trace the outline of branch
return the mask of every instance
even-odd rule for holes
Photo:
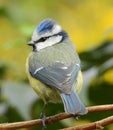
[[[17,129],[18,128],[26,128],[36,126],[42,125],[42,121],[41,119],[37,119],[35,120],[26,121],[11,123],[6,123],[0,124],[0,130]],[[62,113],[52,116],[46,118],[46,124],[48,124],[59,121],[63,119],[69,118],[72,117],[76,117],[79,115],[74,115],[66,113]],[[103,105],[97,106],[87,107],[88,113],[95,112],[99,112],[104,111],[113,110],[113,104],[109,105]],[[112,120],[111,122],[113,122]]]
[[[109,116],[111,117],[108,117],[99,121],[98,121],[84,125],[78,126],[68,128],[60,129],[63,130],[87,130],[100,129],[104,129],[104,125],[105,126],[109,124],[113,123],[113,116]]]

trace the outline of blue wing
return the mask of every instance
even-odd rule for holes
[[[62,63],[58,62],[56,62],[56,63],[50,66],[37,68],[35,69],[32,68],[34,67],[28,67],[30,68],[29,70],[32,76],[37,79],[44,83],[45,84],[50,87],[54,87],[62,92],[67,94],[71,93],[71,90],[73,85],[76,81],[80,68],[79,64],[74,64],[74,63],[70,65],[66,65]]]

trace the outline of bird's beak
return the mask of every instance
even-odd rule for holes
[[[29,41],[27,44],[27,45],[32,46],[34,45],[34,42],[33,41]]]

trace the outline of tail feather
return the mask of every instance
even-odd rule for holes
[[[72,114],[76,114],[83,115],[87,113],[87,111],[84,105],[81,101],[77,94],[75,89],[73,88],[75,87],[72,87],[72,91],[71,94],[66,94],[62,93],[60,94],[63,102],[64,104],[65,113],[66,112]]]

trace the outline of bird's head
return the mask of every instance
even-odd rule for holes
[[[46,19],[44,20],[38,25],[34,31],[32,36],[32,40],[27,44],[31,46],[32,46],[34,51],[40,51],[40,50],[53,45],[60,43],[62,43],[62,41],[63,41],[68,37],[67,33],[63,30],[62,29],[60,25],[58,23],[51,19]]]

